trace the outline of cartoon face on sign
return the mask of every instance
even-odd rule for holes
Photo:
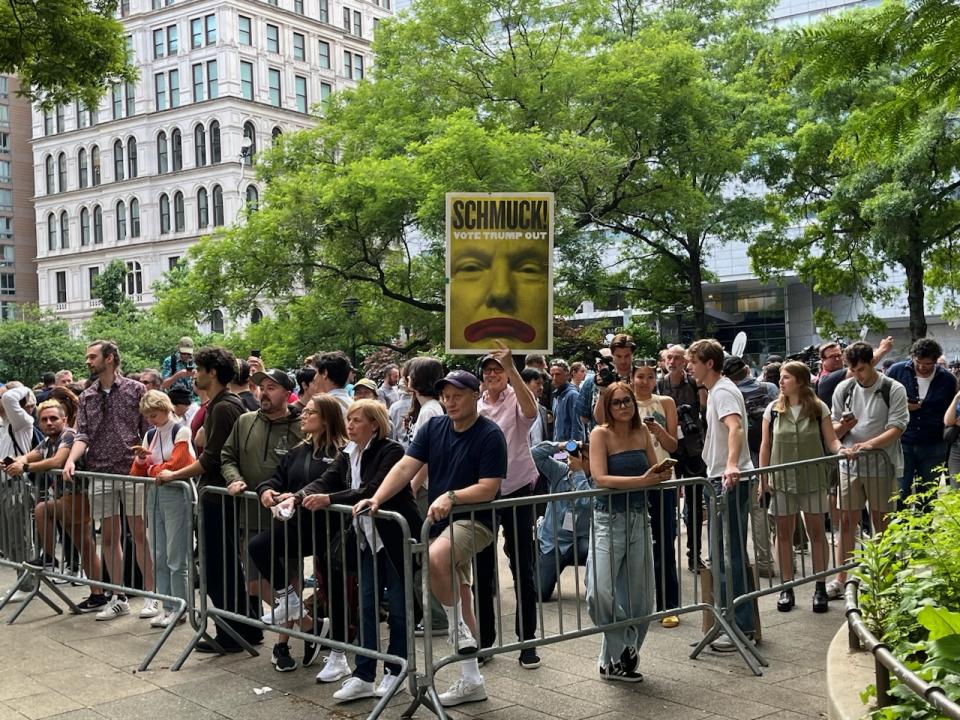
[[[462,332],[462,336],[452,338],[453,342],[463,347],[490,348],[493,339],[500,339],[513,349],[542,347],[546,341],[548,278],[548,243],[542,240],[454,240],[452,244],[450,312],[452,328]]]
[[[491,347],[494,340],[500,340],[512,349],[542,352],[550,348],[552,313],[551,290],[552,196],[544,193],[502,193],[498,194],[450,193],[448,197],[448,349],[453,352],[485,351]]]

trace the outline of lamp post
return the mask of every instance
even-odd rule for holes
[[[363,302],[354,296],[349,296],[340,303],[350,321],[351,331],[351,363],[355,369],[357,365],[356,346],[356,325],[353,321],[356,317],[359,309]]]
[[[672,311],[676,318],[677,334],[677,341],[680,345],[683,343],[682,332],[682,317],[686,307],[683,303],[677,302],[671,308]]]

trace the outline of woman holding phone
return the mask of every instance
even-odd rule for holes
[[[651,434],[642,421],[634,393],[628,384],[615,381],[603,391],[602,400],[605,421],[591,432],[591,473],[598,488],[637,491],[599,496],[595,502],[595,527],[590,539],[590,554],[587,564],[587,610],[596,625],[605,625],[650,614],[655,606],[655,587],[652,538],[648,511],[649,499],[646,490],[670,478],[670,468],[657,467],[657,459]],[[647,632],[647,622],[604,632],[599,660],[601,679],[638,682],[644,678],[637,670],[639,650]]]
[[[651,525],[653,544],[657,610],[662,611],[680,607],[679,582],[677,573],[675,540],[677,535],[677,488],[649,491]],[[640,415],[650,434],[657,462],[667,461],[678,446],[677,431],[678,418],[675,401],[671,397],[654,394],[657,383],[656,370],[657,360],[650,358],[639,361],[633,372],[632,383]],[[678,627],[680,621],[678,615],[672,614],[661,619],[661,626],[668,628]]]

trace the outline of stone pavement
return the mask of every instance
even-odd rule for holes
[[[136,667],[159,632],[135,617],[141,602],[135,598],[131,615],[109,622],[95,622],[92,616],[54,615],[41,601],[33,601],[14,626],[0,625],[0,720],[17,720],[55,717],[59,720],[127,719],[186,720],[283,720],[365,717],[374,704],[370,700],[338,705],[331,700],[336,686],[320,686],[313,681],[319,665],[282,674],[272,670],[269,634],[258,658],[239,655],[216,657],[193,654],[179,673],[167,669],[189,639],[188,627],[179,627],[146,673]],[[776,718],[780,720],[826,717],[825,659],[829,642],[844,620],[841,603],[832,602],[828,613],[816,616],[809,610],[812,586],[797,589],[798,607],[788,614],[775,611],[775,594],[761,599],[764,653],[771,666],[757,679],[737,655],[705,651],[698,660],[689,660],[690,644],[699,639],[700,615],[685,615],[675,630],[652,625],[640,655],[640,668],[646,679],[638,685],[600,681],[596,665],[599,636],[581,638],[541,648],[542,666],[535,670],[521,670],[514,655],[499,655],[483,669],[489,700],[450,710],[450,717],[486,720],[581,720],[684,720]],[[576,623],[572,568],[564,574],[564,621]],[[503,598],[504,628],[513,628],[512,589]],[[398,718],[410,697],[404,692],[383,717]],[[440,670],[437,689],[444,691],[458,669],[451,667]],[[555,627],[558,611],[556,602],[544,605],[545,622]],[[10,587],[14,574],[0,568],[0,588]],[[690,597],[693,575],[683,569],[684,596]],[[86,588],[68,588],[67,593],[78,600],[86,596]],[[292,642],[294,656],[301,654],[301,643]],[[12,612],[8,606],[0,617],[4,623]],[[415,717],[433,717],[422,708]],[[583,604],[584,626],[590,626]],[[501,577],[510,578],[504,565]],[[446,640],[437,638],[442,651]]]

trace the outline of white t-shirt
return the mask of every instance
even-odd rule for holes
[[[738,467],[742,473],[754,469],[750,455],[746,434],[748,425],[748,421],[743,395],[734,383],[726,377],[721,377],[708,392],[706,412],[707,429],[702,453],[702,457],[707,467],[707,476],[713,478],[722,476],[726,468],[729,431],[722,418],[732,415],[740,415],[743,434]]]
[[[837,386],[832,399],[832,417],[835,422],[839,422],[844,412],[849,409],[857,419],[857,424],[840,439],[843,447],[851,447],[855,444],[868,441],[880,435],[890,427],[896,427],[904,431],[909,423],[909,412],[907,406],[907,395],[905,387],[898,381],[891,379],[890,400],[889,408],[879,390],[885,377],[879,374],[873,386],[863,387],[853,378],[846,379]],[[895,476],[899,477],[903,471],[903,455],[900,440],[898,440],[884,448],[894,468]],[[849,407],[844,407],[844,399],[846,388],[852,384],[853,388],[849,398]],[[845,472],[847,464],[841,462],[841,471]],[[850,463],[851,470],[855,467],[855,463]]]
[[[933,374],[927,378],[922,377],[919,375],[916,376],[919,392],[919,399],[922,400],[926,398],[934,376]]]

